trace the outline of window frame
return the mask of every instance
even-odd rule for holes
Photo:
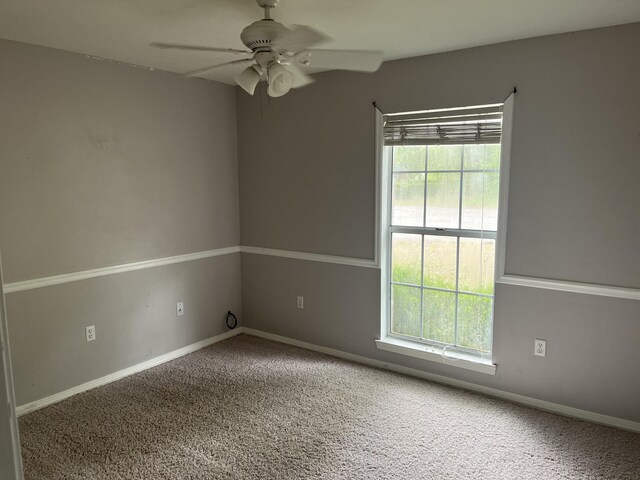
[[[497,295],[496,285],[504,274],[507,210],[514,93],[502,104],[503,114],[500,160],[497,231],[488,231],[474,230],[458,228],[410,227],[391,226],[393,173],[392,156],[393,146],[384,146],[384,115],[376,110],[376,171],[378,180],[376,184],[376,226],[378,233],[376,240],[376,257],[381,268],[381,301],[380,338],[376,340],[377,347],[381,349],[491,374],[495,374],[496,366],[493,361],[493,346],[495,310]],[[494,284],[491,333],[491,353],[487,354],[463,347],[456,347],[454,351],[449,344],[395,333],[391,335],[391,292],[393,284],[399,283],[391,281],[392,246],[391,241],[392,233],[412,233],[421,235],[422,252],[424,249],[424,235],[438,235],[456,238],[458,257],[460,238],[476,238],[495,239],[495,259]],[[416,287],[424,294],[424,282],[421,278],[421,285]],[[464,192],[460,188],[459,208],[462,208],[461,199]],[[464,172],[462,164],[457,172]],[[425,185],[426,181],[427,164],[425,164]]]

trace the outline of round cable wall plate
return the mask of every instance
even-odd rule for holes
[[[226,317],[225,321],[228,328],[230,329],[234,329],[237,327],[238,323],[237,317],[230,311],[228,311]]]

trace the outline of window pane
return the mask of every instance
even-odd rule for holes
[[[491,345],[491,326],[493,299],[471,295],[458,294],[458,336],[457,343],[461,346],[482,351],[489,352]]]
[[[456,271],[457,241],[457,237],[433,236],[424,236],[424,286],[428,286],[452,290],[456,290]]]
[[[497,172],[493,172],[481,173],[483,172],[472,173],[464,172],[463,177],[462,216],[462,229],[488,230],[497,231],[497,225],[498,199],[499,185],[499,176]]]
[[[458,228],[459,222],[459,204],[460,182],[460,173],[429,173],[427,176],[427,201],[426,226],[430,227],[451,228]]]
[[[430,145],[428,152],[428,171],[447,170],[461,170],[461,164],[463,145]]]
[[[487,294],[493,294],[494,288],[495,246],[495,241],[491,239],[461,238],[460,243],[459,270],[459,290],[463,291]]]
[[[421,235],[403,234],[393,234],[392,239],[392,281],[394,282],[414,284],[419,286],[421,283],[420,277],[421,273]]]
[[[421,323],[420,315],[421,313],[421,289],[419,288],[396,285],[392,285],[392,307],[391,332],[411,336],[420,337]]]
[[[479,145],[464,145],[464,170],[486,170],[493,169],[498,170],[500,167],[500,144],[483,144]]]
[[[423,312],[423,336],[425,339],[437,341],[445,343],[454,343],[455,305],[455,293],[437,291],[428,289],[423,292],[424,297]]]
[[[393,154],[393,171],[425,171],[426,146],[395,146]]]
[[[405,226],[423,226],[424,191],[425,173],[395,173],[393,176],[392,225]]]

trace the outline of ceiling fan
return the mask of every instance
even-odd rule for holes
[[[252,96],[259,81],[265,76],[268,83],[267,94],[272,97],[279,97],[285,94],[292,88],[302,87],[315,81],[301,69],[308,67],[369,72],[374,72],[380,67],[382,60],[382,51],[315,50],[310,48],[331,41],[329,37],[311,27],[302,25],[294,25],[289,28],[271,18],[271,10],[277,6],[279,0],[256,0],[257,4],[264,9],[265,17],[244,28],[239,37],[249,50],[245,50],[153,42],[152,46],[157,48],[196,51],[222,52],[245,57],[240,59],[210,66],[186,73],[185,76],[199,76],[226,65],[250,65],[233,79]]]

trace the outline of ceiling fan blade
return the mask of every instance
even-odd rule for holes
[[[325,43],[331,41],[332,39],[323,33],[311,27],[303,25],[291,25],[288,32],[281,34],[272,41],[272,44],[276,46],[284,49],[290,52],[295,52]]]
[[[221,48],[201,46],[188,45],[163,43],[158,42],[154,42],[149,45],[156,48],[164,49],[185,50],[196,51],[213,52],[217,52],[230,53],[240,55],[248,55],[254,53],[247,50],[242,50],[227,48]]]
[[[183,74],[183,76],[188,77],[192,77],[201,75],[209,72],[220,67],[231,65],[241,64],[246,63],[253,63],[252,57],[247,59],[242,59],[206,67],[196,70],[188,72]]]
[[[381,51],[360,51],[338,50],[307,50],[297,53],[296,57],[302,65],[314,68],[321,68],[368,72],[373,72],[379,69],[383,59]]]
[[[292,88],[300,88],[309,85],[315,81],[311,76],[301,71],[297,66],[293,65],[288,65],[286,68],[294,74],[294,80]]]

